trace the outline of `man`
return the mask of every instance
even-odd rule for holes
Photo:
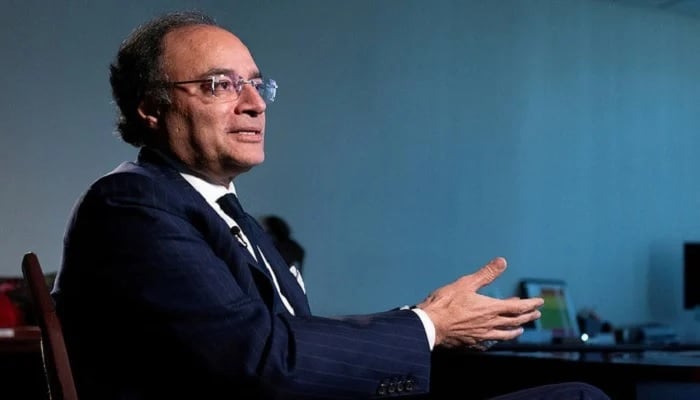
[[[264,161],[265,109],[274,98],[277,83],[263,78],[248,49],[236,36],[215,24],[209,17],[195,13],[172,13],[156,19],[137,29],[122,45],[110,71],[113,94],[121,113],[119,130],[124,141],[141,148],[137,161],[123,164],[94,183],[78,202],[66,233],[63,263],[53,293],[64,329],[80,399],[221,399],[324,398],[343,399],[424,393],[430,388],[430,357],[433,347],[484,349],[492,340],[511,340],[522,333],[521,326],[539,317],[542,299],[492,299],[475,292],[496,278],[506,267],[505,259],[495,258],[483,268],[433,292],[415,308],[340,318],[313,317],[303,290],[260,226],[240,209],[232,179]],[[594,388],[583,385],[558,386],[574,398],[606,398]]]

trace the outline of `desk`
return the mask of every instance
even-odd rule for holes
[[[451,392],[473,392],[475,399],[491,397],[500,394],[538,385],[568,381],[583,381],[597,386],[610,395],[613,400],[650,400],[655,399],[700,400],[700,350],[680,350],[676,351],[644,350],[615,352],[613,348],[602,351],[507,351],[494,349],[484,352],[457,352],[435,351],[433,357],[434,362],[431,399],[449,399]]]
[[[35,326],[19,326],[21,327],[7,328],[0,328],[0,354],[9,353],[41,353],[41,333],[39,327]]]
[[[45,379],[41,350],[41,336],[39,328],[35,326],[25,326],[12,328],[0,328],[0,398],[7,400],[21,399],[26,400],[47,400],[47,385]]]

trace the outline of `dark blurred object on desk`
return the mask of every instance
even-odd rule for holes
[[[583,309],[577,313],[577,320],[581,334],[580,335],[581,342],[601,344],[615,344],[615,339],[612,324],[600,317],[598,313],[591,309]]]
[[[645,323],[632,325],[622,326],[615,329],[615,339],[618,344],[647,344],[651,345],[666,344],[672,344],[679,343],[679,339],[676,331],[669,325],[658,323]]]
[[[611,332],[612,330],[610,323],[602,319],[597,312],[591,309],[583,309],[577,313],[577,320],[581,332],[586,333],[590,336],[594,336],[600,333]]]

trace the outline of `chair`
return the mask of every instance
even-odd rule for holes
[[[22,262],[22,272],[26,281],[33,308],[41,333],[42,340],[41,345],[44,368],[47,380],[49,400],[77,400],[77,394],[66,348],[61,324],[56,314],[55,307],[43,272],[36,254],[29,252],[24,255]]]

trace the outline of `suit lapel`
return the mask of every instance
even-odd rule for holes
[[[183,201],[192,206],[188,218],[206,237],[215,252],[232,267],[241,268],[242,264],[255,271],[254,278],[260,288],[261,295],[269,293],[263,297],[274,296],[274,301],[270,302],[266,300],[275,312],[283,310],[285,306],[274,292],[274,285],[269,271],[263,262],[257,263],[248,250],[231,232],[227,224],[211,207],[198,191],[181,176],[176,167],[172,165],[158,153],[144,147],[140,152],[138,158],[139,163],[152,165],[151,171],[159,175],[158,179],[163,179],[176,188],[177,192],[182,194]],[[294,309],[297,315],[306,315],[310,314],[308,302],[304,293],[270,240],[259,225],[256,226],[262,231],[259,240],[265,242],[260,247],[274,271],[281,290],[285,295]]]
[[[295,311],[296,316],[310,315],[310,309],[306,295],[296,279],[291,273],[286,262],[276,249],[268,236],[263,232],[258,239],[264,255],[274,272],[281,290]]]

